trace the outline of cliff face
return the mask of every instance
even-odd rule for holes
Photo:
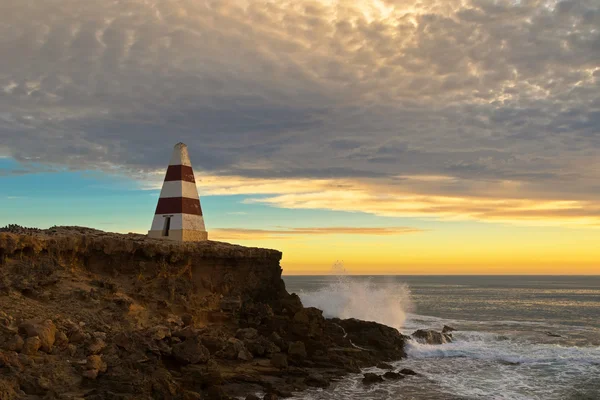
[[[327,321],[318,309],[303,307],[298,297],[287,293],[281,277],[281,252],[215,242],[179,243],[150,239],[140,235],[122,235],[75,227],[56,228],[43,231],[13,227],[0,232],[0,398],[7,399],[35,396],[70,398],[226,398],[258,391],[274,392],[282,395],[311,386],[327,386],[332,377],[384,360],[398,359],[404,355],[404,339],[396,330],[377,324],[358,321]]]

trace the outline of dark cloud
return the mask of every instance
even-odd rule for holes
[[[563,195],[591,198],[600,176],[594,156],[600,148],[600,4],[594,0],[571,1],[529,0],[498,2],[489,0],[384,2],[362,1],[160,1],[83,2],[75,0],[0,0],[0,131],[2,150],[20,160],[64,165],[71,168],[121,168],[142,172],[163,167],[173,142],[188,142],[195,164],[207,172],[258,177],[347,177],[387,179],[393,186],[397,175],[451,175],[460,179],[460,186],[437,186],[427,189],[472,195],[480,180],[519,180],[529,195],[555,198]]]

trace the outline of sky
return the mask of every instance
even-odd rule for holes
[[[78,0],[0,0],[0,225],[15,223],[28,226],[81,225],[109,231],[145,233],[149,228],[173,145],[181,141],[188,145],[211,239],[282,250],[284,274],[329,273],[336,261],[355,274],[600,274],[600,3],[596,0],[565,1],[537,0],[226,0],[123,0],[90,2]]]

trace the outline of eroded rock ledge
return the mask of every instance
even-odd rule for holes
[[[123,235],[76,227],[56,227],[45,231],[11,226],[0,230],[0,398],[129,399],[229,399],[259,393],[284,397],[308,387],[326,387],[337,377],[383,361],[397,360],[404,356],[405,337],[396,330],[373,322],[325,319],[319,309],[304,308],[297,296],[288,294],[281,276],[281,252],[216,242],[178,243],[149,239],[141,235]]]

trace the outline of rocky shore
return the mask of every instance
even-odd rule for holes
[[[310,387],[326,387],[347,373],[357,373],[363,368],[404,358],[407,338],[394,329],[377,323],[355,320],[326,319],[317,308],[304,308],[297,295],[288,293],[281,277],[280,252],[216,242],[174,243],[151,239],[135,234],[123,235],[76,227],[61,227],[39,230],[11,226],[0,230],[0,399],[180,399],[283,398]],[[414,375],[414,371],[404,370],[374,377],[366,374],[365,383]],[[445,333],[436,340],[450,340],[450,335]],[[428,333],[420,333],[428,341]]]

